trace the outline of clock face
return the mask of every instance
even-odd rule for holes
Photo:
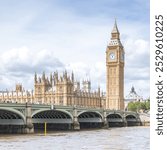
[[[115,54],[114,53],[110,53],[110,59],[113,60],[115,59]]]

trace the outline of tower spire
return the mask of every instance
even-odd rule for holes
[[[73,83],[74,81],[74,74],[72,70],[71,79]]]
[[[117,22],[115,18],[115,21],[113,29],[111,33],[112,35],[112,39],[119,39],[119,35],[120,35],[117,25]]]
[[[42,81],[45,82],[45,72],[43,72],[42,77]]]
[[[37,81],[37,75],[35,71],[34,80],[35,84]]]
[[[113,26],[112,34],[113,33],[119,33],[118,27],[117,26],[117,22],[115,18],[114,28]]]

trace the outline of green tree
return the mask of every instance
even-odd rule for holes
[[[146,102],[146,110],[150,110],[150,101],[149,98]]]
[[[135,111],[136,112],[142,109],[142,110],[146,111],[144,110],[150,110],[150,100],[149,99],[143,102],[138,102],[140,101],[134,102],[130,102],[128,105],[128,110],[131,111]]]

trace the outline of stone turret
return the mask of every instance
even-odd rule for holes
[[[42,81],[45,82],[45,72],[43,72],[42,77]]]
[[[52,73],[50,73],[50,85],[54,84],[53,83]]]
[[[34,80],[35,84],[37,81],[37,75],[35,71]]]
[[[101,85],[98,85],[98,93],[99,97],[101,93],[100,86]]]
[[[74,91],[75,91],[79,92],[80,90],[80,82],[76,81],[74,83]]]
[[[72,71],[71,77],[71,81],[74,82],[74,73]]]
[[[22,85],[20,84],[16,84],[16,88],[15,91],[18,92],[22,92],[23,90]]]
[[[70,77],[67,72],[66,69],[63,74],[63,75],[58,78],[58,76],[56,77],[57,79],[55,80],[57,80],[55,85],[56,87],[56,95],[59,95],[57,96],[58,102],[62,105],[68,105],[69,103],[69,101],[73,101],[72,94],[73,96],[74,86],[74,82],[73,84],[74,77],[73,75]],[[63,98],[63,102],[62,100]],[[60,95],[62,96],[59,96]]]
[[[83,80],[82,84],[83,86],[82,90],[85,92],[90,92],[91,90],[91,82],[88,80]]]
[[[58,71],[54,72],[53,79],[54,77],[54,84],[55,86],[56,82],[58,82],[58,72],[56,72]]]

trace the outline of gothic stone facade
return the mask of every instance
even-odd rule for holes
[[[82,83],[82,88],[80,88],[80,83],[76,81],[74,81],[74,76],[73,72],[70,77],[65,70],[62,76],[58,76],[58,72],[56,72],[50,75],[50,78],[46,77],[44,72],[41,77],[37,77],[37,74],[35,74],[34,81],[34,91],[25,91],[22,87],[22,85],[16,85],[16,89],[13,91],[6,91],[0,92],[0,101],[3,102],[23,103],[30,102],[28,103],[41,104],[47,104],[52,105],[50,104],[58,105],[62,105],[67,106],[74,105],[82,107],[93,107],[100,108],[105,107],[105,98],[103,92],[100,92],[100,88],[99,87],[97,91],[92,92],[91,89],[91,82],[88,80],[84,80]]]
[[[74,75],[72,72],[71,76],[68,75],[66,71],[65,71],[62,76],[58,76],[58,72],[56,72],[52,75],[51,73],[50,78],[51,79],[46,78],[44,72],[41,78],[39,77],[37,80],[37,75],[35,75],[35,82],[34,86],[35,91],[34,92],[34,96],[37,102],[40,103],[52,104],[61,105],[72,105],[88,107],[103,107],[104,103],[104,98],[103,93],[100,92],[100,88],[98,88],[98,90],[94,92],[91,92],[91,85],[90,81],[87,80],[83,81],[82,90],[80,87],[80,83],[74,80]]]

